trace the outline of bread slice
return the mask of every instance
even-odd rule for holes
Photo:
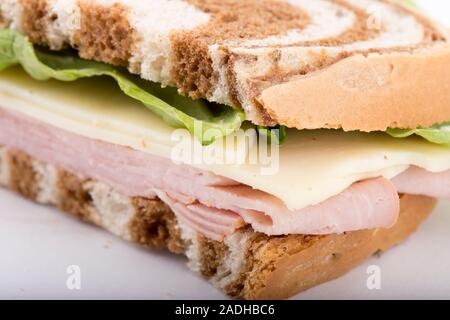
[[[1,0],[0,5],[0,25],[20,30],[34,42],[58,50],[69,46],[78,50],[80,57],[122,66],[146,79],[178,87],[180,91],[194,98],[203,98],[245,109],[249,121],[263,125],[279,124],[300,129],[341,128],[345,130],[382,131],[389,127],[400,128],[426,127],[450,120],[450,49],[448,32],[418,12],[403,6],[398,1],[380,0],[114,0]]]
[[[0,184],[9,188],[39,203],[58,206],[61,210],[85,221],[99,226],[127,240],[147,247],[164,249],[187,256],[190,269],[207,278],[215,285],[231,296],[249,299],[277,299],[286,298],[306,289],[341,276],[378,251],[384,251],[403,240],[414,231],[433,209],[436,200],[426,197],[405,195],[401,197],[401,214],[397,223],[392,229],[380,229],[352,232],[339,235],[315,236],[302,235],[270,236],[254,232],[249,228],[240,231],[220,242],[209,240],[179,221],[167,206],[157,199],[131,198],[123,195],[100,182],[81,178],[65,170],[36,160],[21,151],[0,147]]]

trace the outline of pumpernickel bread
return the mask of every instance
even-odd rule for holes
[[[5,27],[17,29],[29,37],[32,42],[48,46],[55,51],[69,46],[78,50],[81,57],[126,67],[145,79],[179,87],[180,92],[195,98],[203,98],[245,109],[248,119],[257,124],[268,125],[280,124],[300,129],[341,128],[345,130],[382,131],[389,127],[398,128],[426,127],[450,120],[450,49],[448,32],[417,11],[403,6],[399,1],[379,0],[169,0],[146,1],[134,0],[119,1],[105,0],[1,0],[0,5],[0,23]]]
[[[269,236],[254,232],[249,228],[239,231],[220,242],[207,239],[179,221],[170,209],[162,202],[157,199],[124,196],[103,183],[86,178],[80,178],[76,175],[65,170],[36,160],[21,151],[0,146],[0,185],[7,187],[30,199],[43,204],[54,205],[76,217],[99,226],[128,241],[152,248],[166,249],[172,252],[186,255],[189,267],[210,280],[213,284],[232,296],[248,299],[278,299],[285,298],[324,282],[337,278],[350,270],[378,251],[384,251],[402,241],[415,231],[432,210],[436,201],[426,197],[405,195],[401,197],[401,211],[399,220],[393,228],[358,231],[338,235],[316,236],[300,235],[278,236]]]

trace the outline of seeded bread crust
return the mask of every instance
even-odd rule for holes
[[[450,120],[450,38],[448,32],[415,10],[405,8],[394,0],[309,0],[286,1],[276,0],[155,0],[148,2],[133,0],[123,1],[93,0],[1,0],[0,5],[0,24],[17,29],[28,36],[32,42],[45,45],[57,51],[68,46],[77,49],[81,57],[126,67],[146,79],[178,87],[181,92],[195,98],[203,98],[245,109],[249,120],[257,124],[270,125],[280,124],[300,129],[339,128],[349,131],[384,131],[387,127],[402,128],[425,127]],[[373,47],[361,46],[364,42],[376,42],[391,25],[403,28],[404,35],[394,34],[398,39],[390,43]],[[372,11],[377,5],[390,9],[379,27],[370,26],[376,22]],[[319,6],[319,12],[331,12],[324,24],[315,31],[307,31],[313,26],[321,23],[315,5]],[[420,39],[416,39],[415,29],[422,30]],[[322,33],[320,38],[304,35]],[[410,36],[410,42],[401,43]],[[348,26],[341,22],[349,20]]]
[[[211,281],[216,286],[231,296],[247,299],[279,299],[288,297],[324,282],[337,278],[350,270],[378,251],[384,251],[402,241],[412,233],[428,215],[434,207],[436,201],[432,198],[404,195],[401,199],[401,212],[399,221],[391,230],[381,229],[352,232],[340,235],[318,236],[294,235],[273,237],[254,232],[249,228],[240,231],[228,237],[222,242],[212,241],[200,235],[179,221],[171,210],[158,199],[132,198],[123,195],[100,182],[78,177],[67,171],[39,161],[20,151],[0,146],[0,184],[38,203],[57,206],[60,210],[68,213],[75,217],[103,228],[128,241],[151,248],[164,249],[187,256],[189,267]]]

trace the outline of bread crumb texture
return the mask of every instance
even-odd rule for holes
[[[7,27],[7,23],[0,6],[0,28],[2,28]]]
[[[56,19],[56,16],[48,14],[47,0],[18,0],[22,8],[22,23],[21,23],[23,32],[26,34],[33,43],[42,44],[48,45],[46,34],[47,29],[49,24]]]
[[[132,54],[134,42],[134,32],[129,22],[128,11],[126,7],[119,3],[115,3],[110,6],[107,6],[84,1],[79,3],[80,13],[80,27],[75,33],[73,37],[73,44],[79,51],[80,56],[86,59],[91,59],[101,61],[115,65],[124,66],[128,66]]]
[[[182,93],[187,93],[194,98],[210,96],[217,82],[217,75],[213,69],[212,62],[209,52],[210,45],[222,45],[229,41],[245,39],[260,39],[270,36],[282,34],[292,29],[303,29],[309,21],[308,15],[299,8],[293,6],[288,3],[274,0],[250,0],[246,1],[236,0],[186,0],[192,5],[202,11],[211,15],[211,19],[206,23],[192,30],[172,33],[171,40],[173,49],[172,58],[173,63],[172,68],[173,80]]]

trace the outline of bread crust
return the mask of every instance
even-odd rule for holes
[[[271,272],[266,274],[265,278],[259,281],[259,286],[245,293],[245,299],[283,299],[322,283],[338,278],[360,264],[375,253],[385,251],[404,240],[413,233],[434,208],[436,203],[435,199],[420,196],[404,195],[401,199],[401,210],[400,217],[396,225],[390,229],[379,229],[354,232],[338,235],[331,235],[323,237],[318,241],[313,242],[311,246],[297,252],[279,257],[272,265]],[[262,272],[259,270],[253,270],[253,273]]]
[[[349,57],[323,70],[289,82],[271,87],[263,91],[259,100],[265,110],[277,123],[298,129],[341,128],[347,131],[384,131],[388,128],[408,128],[427,127],[450,120],[450,44],[433,49],[419,50],[413,53],[397,53],[383,54],[373,53],[366,56],[361,54]]]

